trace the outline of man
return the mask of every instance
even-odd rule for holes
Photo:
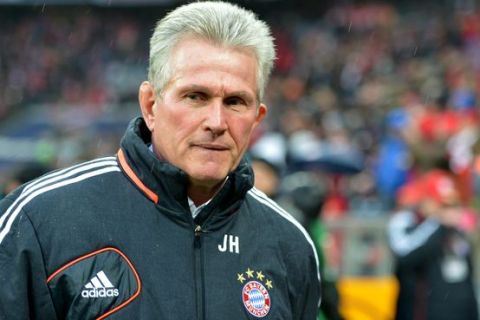
[[[459,194],[453,180],[447,172],[438,169],[434,169],[423,176],[418,180],[411,182],[400,189],[399,198],[400,205],[406,206],[392,217],[388,228],[390,245],[396,258],[396,274],[399,284],[399,292],[395,319],[400,320],[438,320],[447,319],[478,320],[478,311],[474,288],[471,244],[466,233],[465,218],[467,213],[459,207]]]
[[[230,4],[219,2],[198,2],[179,7],[159,22],[151,39],[149,81],[140,84],[139,101],[143,118],[134,119],[125,133],[117,156],[95,160],[49,174],[17,189],[0,204],[0,319],[138,319],[315,319],[320,295],[317,257],[311,240],[300,225],[266,196],[254,188],[252,170],[243,158],[249,143],[249,137],[267,113],[267,107],[261,102],[275,54],[269,28],[250,12]]]

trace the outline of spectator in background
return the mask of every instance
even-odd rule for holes
[[[376,186],[379,194],[388,209],[392,208],[395,201],[395,195],[399,187],[403,185],[407,178],[410,167],[409,160],[410,155],[408,145],[404,138],[403,131],[408,130],[409,114],[404,110],[400,108],[390,111],[386,118],[386,131],[382,140],[379,145],[379,152],[375,172],[375,176]]]
[[[389,243],[396,259],[396,268],[395,273],[399,282],[399,293],[397,301],[396,320],[449,320],[453,319],[478,320],[478,312],[473,280],[472,249],[468,234],[475,229],[471,215],[460,204],[460,195],[450,174],[442,170],[435,169],[401,188],[398,200],[402,208],[391,218],[388,228]]]
[[[261,134],[255,142],[250,146],[248,154],[249,154],[253,171],[255,175],[255,186],[269,197],[275,200],[279,193],[281,182],[285,173],[286,165],[286,143],[282,134],[275,133],[269,133],[265,134]]]

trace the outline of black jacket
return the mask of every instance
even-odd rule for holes
[[[136,118],[130,125],[121,143],[121,148],[116,157],[102,158],[48,174],[21,187],[0,202],[0,319],[206,319],[315,319],[320,295],[317,259],[311,240],[300,225],[266,196],[252,187],[253,177],[250,167],[244,162],[230,175],[222,189],[194,220],[187,202],[185,173],[173,166],[156,158],[147,146],[150,141],[150,134],[141,118]]]
[[[420,220],[414,212],[408,211],[397,212],[391,220],[389,226],[390,245],[396,259],[395,274],[398,280],[399,286],[395,320],[449,320],[453,319],[470,320],[478,320],[479,318],[474,288],[472,257],[471,247],[465,234],[453,228],[444,226],[432,219]]]

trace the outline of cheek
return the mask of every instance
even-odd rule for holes
[[[233,126],[233,129],[231,130],[233,138],[235,141],[238,148],[243,150],[248,145],[250,138],[252,132],[253,132],[254,128],[254,124],[252,124],[252,121],[236,121]]]
[[[198,117],[196,117],[190,113],[180,112],[180,110],[176,112],[166,112],[162,114],[158,118],[157,126],[160,132],[156,135],[161,135],[163,140],[167,143],[172,145],[176,148],[181,148],[183,143],[188,142],[188,138],[193,135],[195,131],[198,126]]]

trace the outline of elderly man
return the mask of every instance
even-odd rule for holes
[[[253,131],[267,114],[267,107],[261,102],[275,54],[269,28],[252,13],[231,4],[219,2],[198,2],[178,7],[159,22],[151,39],[149,79],[140,85],[139,102],[143,117],[133,120],[123,137],[117,156],[99,159],[48,174],[19,188],[0,203],[0,319],[254,319],[315,319],[320,296],[317,256],[311,240],[300,225],[266,196],[254,188],[251,168],[243,158]]]

